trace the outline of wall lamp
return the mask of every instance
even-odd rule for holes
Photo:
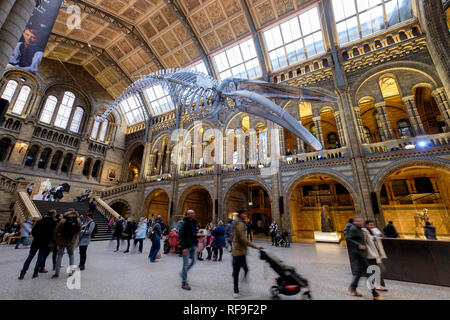
[[[19,153],[20,155],[23,150],[27,145],[28,144],[22,143],[21,142],[20,147]]]

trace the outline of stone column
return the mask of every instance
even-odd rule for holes
[[[12,8],[16,1],[17,0],[0,0],[0,27],[1,29],[8,16]]]
[[[320,116],[317,116],[313,118],[314,124],[316,128],[316,134],[317,138],[324,148],[325,146],[322,131],[321,124],[321,120]]]
[[[139,181],[145,181],[147,173],[148,159],[150,152],[151,144],[150,142],[146,142],[144,148],[143,155],[140,168],[139,177]]]
[[[383,100],[383,102],[376,103],[375,106],[377,110],[381,122],[385,137],[386,140],[390,140],[394,138],[393,132],[391,127],[390,122],[388,115],[386,111],[386,104]]]
[[[297,137],[298,153],[300,154],[305,153],[304,142],[302,139],[298,138]]]
[[[412,194],[418,193],[417,192],[415,185],[415,180],[413,179],[410,179],[406,180],[406,181],[409,193]]]
[[[171,156],[170,158],[171,154],[171,152],[169,148],[167,148],[166,153],[164,168],[163,174],[164,173],[169,173],[171,158],[170,160]]]
[[[152,154],[150,154],[149,159],[149,169],[148,167],[146,175],[148,176],[152,176],[153,174],[154,167],[155,165],[154,160],[155,162],[155,156],[152,152]]]
[[[73,168],[76,162],[76,155],[73,155],[73,156],[68,166],[68,176],[71,177],[72,175]]]
[[[3,75],[4,71],[15,48],[29,20],[36,5],[36,0],[21,0],[19,1],[15,1],[10,11],[8,16],[4,22],[0,31],[0,75]],[[12,2],[2,0],[2,4],[5,2]]]
[[[57,165],[56,171],[57,173],[57,175],[61,175],[61,171],[62,167],[65,157],[66,156],[62,155],[61,156]]]
[[[450,131],[450,104],[443,88],[439,88],[439,89],[433,91],[432,94],[434,98],[443,117],[447,127],[447,131]]]
[[[158,160],[156,168],[157,167],[156,175],[160,175],[161,174],[162,162],[163,158],[163,154],[164,153],[160,152],[158,154]]]
[[[389,202],[391,203],[395,202],[395,196],[393,192],[392,185],[392,181],[387,181],[384,183],[386,190],[386,194],[387,192]]]
[[[336,111],[334,114],[338,131],[338,137],[340,146],[342,147],[346,146],[346,139],[344,130],[342,124],[341,118],[340,111]]]
[[[40,149],[39,149],[36,154],[35,158],[35,162],[33,166],[33,171],[36,171],[38,168],[40,158],[42,154],[42,150]]]
[[[93,158],[92,160],[89,167],[88,172],[88,179],[91,179],[92,177],[92,173],[95,162]]]
[[[405,104],[409,119],[411,125],[413,129],[415,136],[423,135],[424,134],[424,130],[422,122],[419,115],[417,111],[417,108],[414,100],[414,96],[410,96],[402,98],[403,103]]]
[[[50,168],[54,154],[56,153],[52,150],[48,158],[45,168],[45,172],[48,173],[50,172]]]

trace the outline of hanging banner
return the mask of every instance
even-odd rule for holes
[[[63,0],[41,0],[41,4],[35,8],[31,17],[19,41],[16,46],[9,63],[31,73],[36,74],[42,59],[43,54],[61,6]]]

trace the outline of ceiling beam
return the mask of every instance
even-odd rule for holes
[[[51,33],[49,40],[49,42],[57,43],[72,47],[91,54],[93,56],[103,61],[107,67],[111,67],[117,72],[121,74],[124,78],[128,80],[129,84],[133,82],[130,78],[117,63],[109,54],[105,49],[97,47],[81,41],[72,39],[55,33]]]
[[[135,41],[141,44],[144,50],[150,57],[154,64],[160,69],[166,69],[163,63],[159,59],[141,34],[139,30],[133,25],[111,14],[96,7],[81,0],[68,0],[68,2],[71,2],[80,7],[80,10],[91,15],[93,15],[110,24],[113,25]]]
[[[215,76],[213,67],[204,47],[202,46],[200,41],[198,37],[195,33],[193,28],[190,23],[188,19],[182,10],[180,5],[178,4],[176,0],[164,0],[164,2],[175,15],[185,28],[189,34],[196,47],[199,52],[202,59],[210,76],[214,77]]]
[[[258,58],[260,65],[262,69],[262,73],[265,81],[269,82],[268,66],[269,66],[268,62],[266,59],[262,49],[262,45],[261,40],[259,36],[253,19],[248,5],[246,0],[241,0],[241,3],[251,30],[252,35]]]

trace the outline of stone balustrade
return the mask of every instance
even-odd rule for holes
[[[0,190],[3,190],[9,193],[14,194],[17,190],[20,183],[21,182],[19,182],[8,177],[2,174],[0,174]]]
[[[181,178],[191,177],[200,176],[213,175],[214,173],[214,167],[208,167],[206,168],[195,169],[184,171],[180,171],[179,176]]]
[[[128,126],[127,129],[127,135],[132,134],[139,131],[144,130],[145,130],[146,125],[144,121]]]
[[[138,184],[136,183],[126,183],[128,184],[123,184],[118,186],[109,188],[103,191],[99,192],[100,197],[104,199],[109,198],[126,193],[132,192],[138,188]]]
[[[149,176],[146,178],[146,182],[158,182],[162,181],[171,180],[172,176],[171,174],[167,173],[166,174],[158,175]]]
[[[67,131],[60,131],[54,128],[47,128],[41,125],[35,125],[33,133],[33,138],[35,138],[49,142],[54,143],[76,149],[80,146],[80,136],[72,134],[68,134]]]
[[[305,153],[288,156],[282,156],[280,160],[281,164],[292,164],[296,163],[309,162],[325,160],[341,159],[346,157],[347,153],[347,149],[345,146],[344,148],[332,149],[328,150],[324,150],[316,152]]]
[[[88,147],[88,150],[90,153],[94,153],[102,155],[106,155],[106,151],[108,147],[108,145],[97,141],[93,142],[91,142]]]
[[[11,131],[15,133],[19,133],[22,127],[23,123],[23,118],[9,114],[8,113],[5,117],[5,120],[2,125],[1,128]]]
[[[430,135],[413,137],[409,137],[401,139],[393,140],[370,144],[364,144],[363,149],[366,154],[386,153],[391,152],[403,150],[425,150],[429,148],[442,146],[449,145],[450,139],[450,132],[446,132],[448,133],[443,133],[434,135]]]

